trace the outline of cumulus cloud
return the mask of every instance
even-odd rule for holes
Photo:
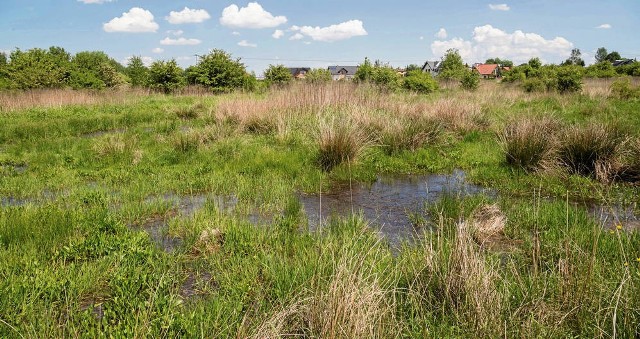
[[[510,9],[510,7],[506,4],[489,4],[489,8],[492,10],[497,11],[509,11]]]
[[[223,9],[220,19],[220,23],[225,26],[233,28],[249,28],[253,29],[270,28],[276,27],[287,22],[287,18],[284,16],[274,16],[269,12],[263,9],[263,8],[258,2],[250,2],[247,7],[239,8],[237,5],[233,4]]]
[[[164,52],[164,49],[157,47],[158,48],[154,48],[152,51],[152,53],[159,54]]]
[[[437,38],[442,39],[446,39],[448,35],[446,29],[444,28],[440,28],[440,29],[435,35]]]
[[[202,9],[192,9],[185,7],[181,12],[171,11],[168,17],[164,17],[168,22],[172,24],[199,23],[206,20],[210,19],[210,15],[206,10]]]
[[[169,30],[165,32],[168,34],[170,34],[174,36],[180,36],[185,32],[181,30]]]
[[[230,34],[237,36],[239,36],[242,34],[240,32],[234,31]]]
[[[308,36],[312,39],[316,41],[332,42],[347,39],[358,36],[365,36],[368,34],[363,26],[363,22],[359,20],[351,20],[342,23],[325,27],[318,27],[304,26],[300,27],[296,26],[292,26],[290,30],[299,32],[304,35]]]
[[[107,2],[111,2],[114,0],[77,0],[80,2],[87,4],[101,4]]]
[[[123,13],[121,17],[117,17],[106,23],[102,26],[105,32],[124,32],[133,33],[156,32],[159,26],[154,20],[153,14],[149,11],[138,7],[134,7],[127,12]]]
[[[600,25],[595,28],[602,29],[610,29],[613,27],[610,24],[606,23],[601,25]]]
[[[279,39],[284,36],[284,31],[282,30],[275,30],[273,34],[272,35],[273,38],[275,39]]]
[[[202,41],[198,39],[188,39],[183,37],[177,38],[179,39],[174,39],[167,37],[159,42],[161,43],[159,44],[166,45],[197,45],[201,43]]]
[[[295,34],[288,39],[293,41],[296,40],[300,40],[304,39],[304,35],[300,33],[297,33]]]
[[[242,41],[238,42],[238,45],[242,47],[247,47],[256,48],[258,44],[250,43],[246,40],[240,40]]]
[[[495,28],[490,25],[474,27],[471,41],[460,38],[454,38],[450,40],[440,40],[434,41],[431,45],[431,49],[434,56],[440,56],[445,54],[448,49],[453,48],[458,49],[462,58],[468,62],[483,61],[488,58],[497,57],[510,59],[517,63],[525,62],[533,57],[540,57],[546,60],[560,60],[570,54],[573,44],[564,38],[560,37],[556,37],[553,39],[547,39],[535,33],[527,33],[517,30],[511,33]]]

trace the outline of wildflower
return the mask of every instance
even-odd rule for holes
[[[636,260],[640,263],[640,258],[639,256]]]
[[[610,230],[610,234],[615,234],[615,231],[614,230]]]
[[[628,262],[625,262],[624,265],[626,268],[628,266]]]
[[[623,227],[622,224],[617,224],[616,226],[617,230],[622,230]]]

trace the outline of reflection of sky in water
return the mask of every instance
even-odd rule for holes
[[[485,192],[490,195],[494,195],[493,191],[485,190],[478,186],[467,183],[463,171],[455,171],[450,175],[418,175],[391,177],[382,177],[372,184],[353,183],[352,188],[319,195],[304,195],[300,196],[311,229],[316,229],[318,225],[326,223],[327,219],[332,216],[347,216],[353,213],[363,213],[364,217],[388,239],[392,245],[396,245],[405,240],[411,239],[415,232],[409,217],[410,213],[424,215],[425,206],[438,201],[443,195],[448,194],[459,196],[471,195]]]

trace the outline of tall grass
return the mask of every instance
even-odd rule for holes
[[[507,164],[520,168],[526,171],[535,171],[550,166],[554,158],[556,146],[555,132],[558,128],[558,121],[547,118],[520,118],[509,123],[498,136],[499,142]]]
[[[363,153],[365,149],[370,143],[368,136],[364,133],[362,128],[355,120],[350,117],[330,115],[325,117],[320,120],[317,134],[318,154],[317,159],[319,164],[323,169],[328,171],[337,166],[345,162],[355,162]]]

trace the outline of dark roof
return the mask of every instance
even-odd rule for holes
[[[439,61],[427,61],[423,64],[422,69],[422,71],[425,72],[428,70],[432,70],[436,71],[439,70],[441,62]]]
[[[290,67],[288,69],[292,76],[296,76],[297,74],[309,72],[311,68],[305,67]]]
[[[623,59],[621,60],[617,60],[612,63],[614,67],[615,66],[621,66],[630,64],[634,62],[634,60],[630,59]]]
[[[357,66],[329,66],[328,69],[331,73],[333,75],[339,75],[343,74],[348,75],[355,75],[359,67]]]

